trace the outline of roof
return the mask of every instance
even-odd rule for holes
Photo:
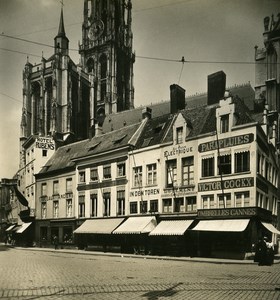
[[[75,164],[73,160],[81,157],[85,157],[97,154],[127,146],[131,138],[137,130],[141,123],[137,123],[130,126],[124,127],[118,130],[97,136],[90,139],[85,140],[67,145],[59,148],[57,150],[42,169],[39,173],[40,175],[60,170],[71,169],[75,169]]]

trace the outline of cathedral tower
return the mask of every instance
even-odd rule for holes
[[[91,125],[93,128],[96,119],[101,125],[105,116],[109,114],[133,108],[134,104],[133,69],[133,65],[135,61],[135,56],[132,50],[132,43],[133,37],[131,27],[132,20],[131,13],[132,7],[131,0],[84,0],[84,19],[82,29],[82,42],[79,47],[82,69],[89,74],[91,85],[90,101],[91,105],[90,111]]]

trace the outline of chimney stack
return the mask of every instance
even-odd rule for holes
[[[170,109],[171,113],[175,113],[179,111],[180,110],[185,109],[185,89],[176,84],[172,84],[174,85],[170,85]]]
[[[142,111],[142,119],[148,118],[146,119],[151,119],[152,115],[152,109],[148,107],[145,107]]]
[[[220,100],[223,99],[226,87],[226,74],[222,71],[221,71],[208,75],[208,94],[207,105],[212,105],[218,103],[219,103]]]

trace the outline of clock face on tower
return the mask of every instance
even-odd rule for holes
[[[104,22],[103,24],[102,20],[96,20],[91,23],[89,23],[88,36],[90,40],[97,40],[102,34],[104,30]]]

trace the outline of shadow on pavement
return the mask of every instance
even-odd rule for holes
[[[4,244],[0,244],[0,251],[6,251],[10,250],[10,247]]]
[[[156,300],[160,298],[158,297],[164,297],[168,298],[178,293],[178,291],[173,290],[178,286],[182,284],[183,283],[179,283],[165,290],[151,291],[148,292],[142,295],[142,297],[146,297],[149,300]]]

